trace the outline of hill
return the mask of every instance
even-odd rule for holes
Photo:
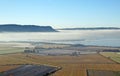
[[[92,27],[90,28],[63,28],[58,30],[120,30],[120,28],[116,27]]]
[[[50,26],[45,26],[31,25],[25,25],[11,24],[3,24],[5,25],[0,25],[0,32],[58,32]]]

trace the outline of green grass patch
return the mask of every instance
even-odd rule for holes
[[[24,50],[24,48],[20,47],[0,47],[0,54],[1,54],[14,53],[19,52],[23,52]]]
[[[120,52],[101,52],[100,54],[110,59],[111,59],[116,62],[120,63]]]

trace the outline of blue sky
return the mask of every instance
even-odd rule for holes
[[[45,25],[50,25],[56,28],[70,27],[120,27],[120,0],[0,0],[0,24],[28,24]]]

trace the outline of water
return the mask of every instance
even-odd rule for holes
[[[23,32],[19,33],[15,32],[11,33],[8,32],[0,33],[0,41],[29,41],[44,42],[49,42],[64,43],[79,44],[92,45],[107,46],[116,46],[120,47],[120,30],[58,30],[61,32],[29,32],[21,33]]]

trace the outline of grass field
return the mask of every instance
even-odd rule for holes
[[[104,56],[117,62],[120,63],[120,52],[101,52],[100,54]]]
[[[6,54],[10,53],[23,52],[25,47],[30,46],[30,44],[26,43],[0,43],[0,54]]]
[[[59,71],[54,74],[53,76],[87,76],[86,70],[88,69],[101,70],[107,70],[116,71],[120,71],[120,65],[118,64],[117,64],[111,60],[108,59],[98,54],[83,55],[77,56],[40,56],[33,54],[26,54],[22,53],[18,53],[16,54],[0,55],[0,63],[1,61],[0,65],[8,65],[6,66],[0,66],[0,72],[13,68],[18,67],[16,66],[9,66],[9,64],[42,64],[55,66],[62,67],[62,70]]]
[[[87,72],[88,76],[120,76],[120,72],[118,71],[110,71],[98,70],[88,70]]]
[[[23,52],[24,50],[24,48],[20,47],[22,48],[18,47],[7,47],[5,48],[0,48],[0,54],[5,54],[10,53]]]

